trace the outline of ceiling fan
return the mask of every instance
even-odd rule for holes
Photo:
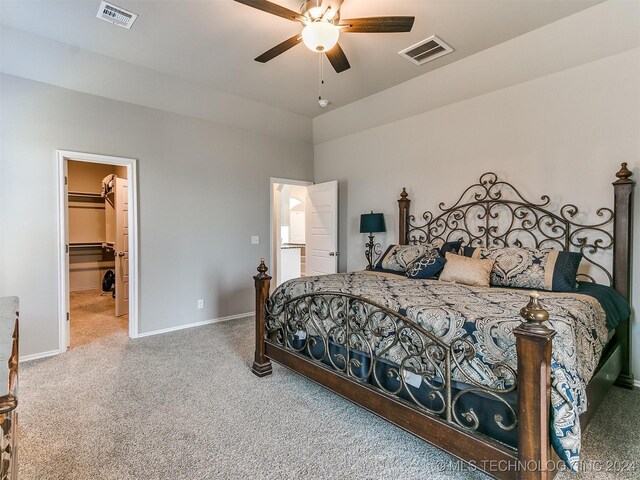
[[[255,61],[265,63],[302,42],[312,51],[320,53],[325,53],[336,72],[340,73],[350,68],[349,62],[338,42],[341,32],[350,33],[380,33],[411,32],[415,17],[409,16],[390,16],[359,18],[340,20],[340,8],[344,0],[308,0],[303,3],[299,13],[266,0],[234,0],[237,2],[292,21],[301,23],[304,27],[300,33],[288,39],[257,57]]]

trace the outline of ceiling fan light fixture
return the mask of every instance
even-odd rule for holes
[[[339,39],[340,29],[329,22],[323,21],[313,22],[306,25],[302,32],[302,38],[305,45],[311,50],[315,52],[324,52],[328,51],[335,46]]]
[[[323,10],[321,6],[315,6],[317,7],[313,7],[308,10],[309,15],[312,19],[316,19],[321,17],[323,14]]]

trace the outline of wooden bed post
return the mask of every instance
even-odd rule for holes
[[[398,200],[399,210],[399,245],[408,245],[408,231],[409,213],[409,209],[411,201],[408,197],[405,186],[403,189]]]
[[[632,173],[627,167],[627,163],[622,163],[620,169],[616,174],[617,180],[613,182],[614,190],[614,245],[613,284],[617,291],[630,301],[631,255],[633,224],[633,193],[635,181],[631,180]],[[630,319],[626,319],[615,329],[622,348],[622,370],[615,383],[619,386],[631,389],[635,386],[631,366]]]
[[[271,276],[266,273],[268,269],[263,257],[257,269],[259,273],[253,277],[255,282],[256,303],[255,320],[256,337],[255,340],[256,344],[254,361],[251,369],[253,373],[259,377],[263,377],[272,373],[272,365],[270,360],[265,354],[265,338],[266,304],[269,294]]]
[[[525,321],[513,330],[515,336],[518,361],[518,384],[517,388],[518,418],[518,478],[522,480],[546,480],[553,477],[553,470],[550,437],[551,354],[552,340],[557,333],[543,324],[548,318],[548,313],[539,302],[539,293],[534,291],[530,293],[530,302],[519,312]]]

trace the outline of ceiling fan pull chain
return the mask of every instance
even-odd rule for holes
[[[319,82],[319,100],[322,100],[322,87],[324,84],[323,60],[323,55],[324,54],[320,53],[318,54],[319,60],[319,77],[320,75]]]
[[[325,108],[330,104],[329,100],[323,99],[322,96],[322,88],[324,84],[324,71],[323,54],[319,53],[319,90],[318,95],[319,93],[318,103],[321,108]]]

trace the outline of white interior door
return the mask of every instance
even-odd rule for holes
[[[68,161],[64,159],[63,163],[64,191],[64,207],[62,212],[64,225],[68,226],[64,230],[65,260],[66,267],[64,272],[66,289],[65,293],[65,324],[64,333],[66,339],[60,339],[61,349],[64,344],[68,349],[70,345],[70,303],[69,272],[70,268],[69,257],[69,228],[68,181]]]
[[[307,199],[305,206],[306,236],[306,275],[310,276],[337,273],[338,241],[338,181],[333,181],[308,186]]]
[[[129,260],[128,201],[128,196],[127,179],[116,178],[115,197],[116,234],[115,245],[115,262],[116,286],[115,290],[116,296],[116,316],[121,316],[129,313]]]

